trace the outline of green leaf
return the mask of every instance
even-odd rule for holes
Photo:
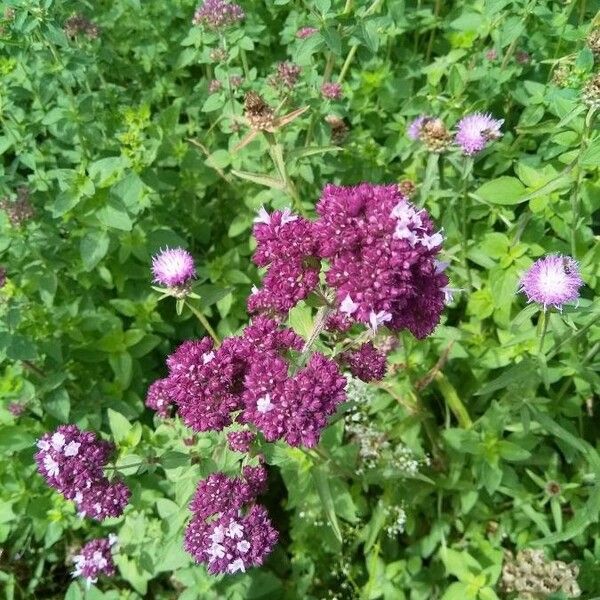
[[[125,416],[118,412],[110,408],[107,411],[107,413],[110,427],[115,443],[119,444],[127,438],[132,426]]]
[[[323,467],[315,466],[311,471],[312,478],[321,502],[322,507],[336,537],[341,544],[343,542],[341,531],[335,511],[333,499],[329,483],[329,475],[324,471]]]
[[[290,326],[295,332],[306,340],[308,339],[313,329],[313,322],[312,309],[304,303],[299,303],[294,308],[289,311],[288,317]]]
[[[83,264],[86,271],[90,271],[94,269],[98,263],[102,260],[108,251],[109,243],[109,236],[105,231],[97,230],[91,230],[80,240],[80,253]]]
[[[34,449],[35,444],[35,438],[28,432],[19,426],[7,426],[3,425],[0,437],[0,451],[5,452],[13,452],[28,448]]]
[[[231,173],[235,176],[241,179],[247,180],[260,185],[276,189],[283,190],[285,189],[285,182],[279,179],[266,175],[240,171],[232,169]]]
[[[132,228],[132,221],[127,212],[126,208],[120,200],[112,199],[104,206],[97,211],[97,216],[100,222],[106,226],[109,227],[125,231],[130,231]]]
[[[69,419],[70,407],[70,398],[67,390],[62,387],[55,389],[48,393],[43,403],[44,411],[64,423],[67,423]]]
[[[505,205],[513,205],[525,201],[525,189],[521,182],[516,178],[507,176],[503,176],[496,179],[486,182],[475,191],[475,195],[486,202],[494,204]]]
[[[98,160],[90,164],[88,171],[90,177],[98,187],[106,187],[118,179],[126,167],[127,163],[126,159],[120,156],[116,157],[109,157]]]

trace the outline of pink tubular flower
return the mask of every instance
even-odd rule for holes
[[[177,248],[171,249],[167,248],[161,251],[152,258],[152,270],[155,282],[168,287],[179,287],[184,285],[196,276],[196,272],[193,258],[190,253],[182,248]]]
[[[553,306],[560,310],[565,303],[576,301],[579,296],[579,289],[583,284],[579,271],[578,263],[572,257],[557,255],[549,255],[541,259],[537,260],[521,279],[521,290],[525,292],[529,302],[535,302],[541,304],[546,309],[548,305]]]
[[[341,98],[342,90],[341,84],[332,82],[325,82],[321,87],[321,93],[324,98],[331,100],[337,100]]]
[[[318,29],[311,27],[304,27],[299,29],[296,33],[296,37],[299,39],[305,39],[312,36],[313,35],[318,32]]]
[[[155,411],[160,417],[165,418],[169,417],[169,408],[173,401],[169,395],[170,383],[169,379],[165,378],[156,381],[148,388],[145,405]]]
[[[343,353],[341,358],[348,364],[351,374],[365,382],[377,381],[381,380],[385,376],[386,368],[386,355],[376,349],[370,341],[360,346],[357,350]]]
[[[436,270],[436,258],[440,251],[443,238],[441,232],[435,232],[431,221],[425,210],[418,210],[400,193],[396,185],[374,185],[365,183],[354,187],[325,186],[317,208],[319,218],[315,225],[314,234],[319,243],[321,257],[328,261],[330,267],[326,274],[327,284],[336,291],[337,310],[355,322],[361,322],[375,330],[383,325],[396,332],[406,328],[419,338],[427,336],[438,323],[444,304],[443,288],[449,283],[447,277]]]
[[[490,114],[474,113],[461,119],[457,125],[457,131],[455,136],[455,140],[465,155],[474,155],[486,148],[488,143],[501,137],[500,128],[505,121],[502,119],[494,119]]]
[[[120,516],[128,502],[130,492],[125,484],[117,480],[111,482],[104,475],[103,470],[114,448],[111,443],[97,439],[93,433],[79,430],[75,425],[62,425],[52,434],[45,434],[37,443],[39,450],[35,456],[38,469],[49,485],[57,490],[66,498],[75,502],[80,513],[99,520]]]
[[[117,541],[117,537],[111,533],[107,538],[94,539],[86,543],[77,554],[73,555],[73,560],[75,568],[72,573],[73,577],[82,577],[86,579],[88,586],[97,581],[99,575],[103,574],[110,577],[115,575],[115,567],[112,556],[112,547]]]
[[[261,267],[269,267],[261,289],[255,289],[248,300],[248,308],[252,312],[273,310],[280,313],[285,313],[308,295],[317,285],[319,278],[320,262],[317,256],[317,247],[312,235],[313,223],[292,213],[287,209],[269,214],[262,207],[255,221],[253,233],[257,241],[257,248],[253,257],[255,264]]]
[[[245,13],[239,5],[223,0],[204,0],[201,5],[197,8],[192,21],[194,25],[204,25],[211,29],[222,29],[233,25],[241,21],[245,18]]]

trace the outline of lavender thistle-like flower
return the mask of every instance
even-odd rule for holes
[[[321,87],[321,93],[324,98],[331,100],[337,100],[341,98],[342,92],[342,88],[341,84],[332,82],[325,82]]]
[[[557,255],[549,255],[541,259],[537,260],[521,279],[521,289],[526,295],[529,302],[534,302],[543,305],[545,311],[548,306],[553,306],[560,311],[565,303],[576,301],[579,296],[579,289],[583,284],[579,271],[578,263],[572,257]]]
[[[505,121],[502,119],[494,119],[490,114],[474,113],[463,118],[458,122],[455,138],[456,143],[460,146],[463,154],[471,156],[485,149],[490,142],[501,137],[500,128]]]
[[[421,115],[412,121],[407,129],[407,135],[410,139],[415,141],[420,138],[422,128],[425,123],[433,117],[425,115]]]
[[[167,248],[161,251],[152,258],[152,270],[155,282],[170,288],[183,286],[196,276],[196,271],[192,255],[187,251],[182,248],[177,248],[171,249]]]
[[[223,0],[205,0],[197,9],[191,22],[195,25],[204,25],[209,28],[217,30],[231,26],[241,21],[245,18],[245,13],[239,5]]]
[[[75,567],[72,573],[73,577],[84,577],[88,586],[96,582],[99,575],[103,574],[109,576],[114,576],[115,572],[115,567],[112,556],[112,548],[117,542],[117,536],[111,534],[106,538],[94,539],[86,543],[77,554],[73,555],[73,560]]]

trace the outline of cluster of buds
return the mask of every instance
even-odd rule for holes
[[[560,591],[570,598],[578,598],[581,592],[577,582],[578,568],[574,563],[568,564],[562,561],[549,561],[545,558],[543,550],[526,549],[517,553],[516,559],[510,551],[505,551],[505,559],[502,570],[502,586],[507,593],[516,593],[525,600],[536,600]]]
[[[587,82],[583,90],[582,95],[583,101],[589,106],[597,109],[600,108],[600,74],[596,74]]]
[[[332,114],[325,117],[325,121],[329,126],[331,130],[331,141],[335,144],[340,144],[344,142],[349,132],[349,128],[344,119],[338,116]]]
[[[0,209],[4,211],[13,227],[19,227],[31,219],[35,216],[35,209],[29,199],[29,189],[22,187],[17,190],[17,198],[12,201],[7,198],[0,199]]]
[[[269,79],[269,84],[276,88],[281,88],[288,91],[294,88],[301,74],[302,70],[299,66],[291,62],[282,62],[277,65],[276,73]]]
[[[65,33],[69,38],[73,38],[84,35],[90,39],[95,39],[99,37],[100,33],[100,29],[98,25],[88,19],[83,14],[76,13],[66,20],[63,27]]]

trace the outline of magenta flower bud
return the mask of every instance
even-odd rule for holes
[[[489,114],[475,113],[465,117],[458,122],[455,140],[465,155],[473,155],[478,153],[485,149],[490,142],[501,137],[500,128],[505,121],[502,119],[495,119]]]
[[[152,258],[152,270],[155,282],[170,288],[183,286],[196,276],[196,271],[192,255],[187,251],[182,248],[177,248],[171,249],[167,248],[161,251]]]
[[[304,27],[299,29],[296,33],[296,37],[299,39],[305,39],[312,36],[313,35],[318,32],[318,29],[311,27]]]
[[[173,399],[169,396],[169,391],[171,384],[168,378],[164,378],[156,381],[148,388],[145,405],[155,411],[160,417],[165,418],[169,417],[169,408],[174,403]]]
[[[579,297],[579,289],[583,284],[579,271],[578,263],[572,257],[557,255],[550,255],[536,261],[521,279],[521,289],[526,295],[529,302],[535,302],[542,305],[545,311],[549,305],[561,310],[565,303],[576,301]]]
[[[341,84],[332,82],[325,82],[321,87],[321,92],[323,97],[330,100],[337,100],[341,98],[342,92],[342,88]]]
[[[385,375],[387,364],[386,355],[375,348],[371,342],[360,345],[357,350],[343,353],[342,358],[347,364],[350,371],[354,376],[365,382],[369,382],[382,380]]]
[[[244,453],[248,452],[255,437],[254,433],[250,431],[232,431],[227,434],[227,442],[230,449],[237,452]]]

